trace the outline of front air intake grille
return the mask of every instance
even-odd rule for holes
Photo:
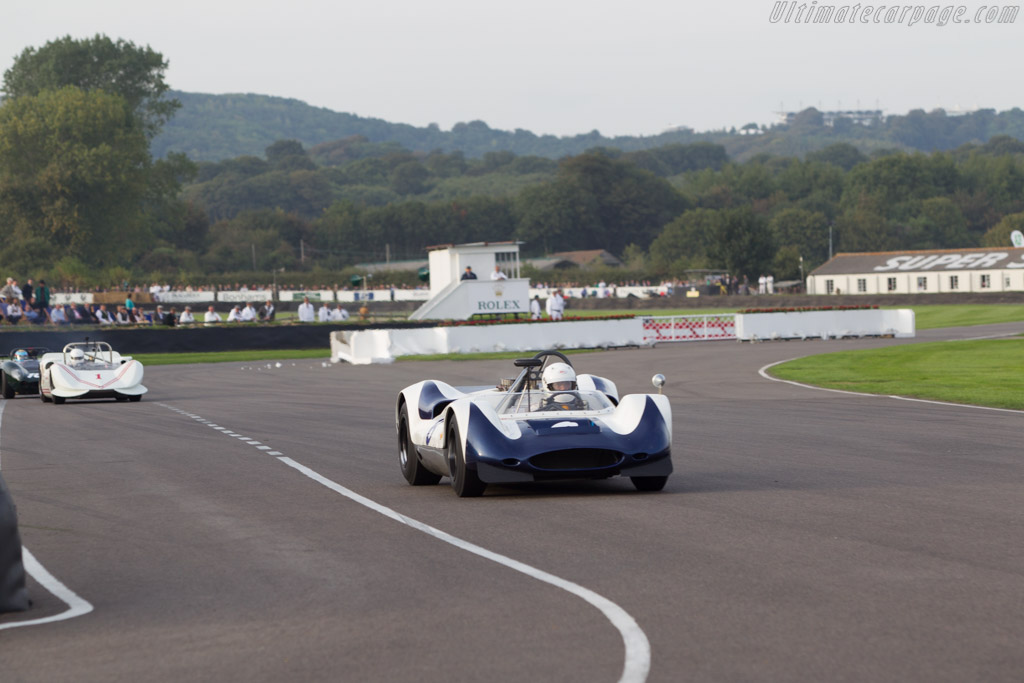
[[[530,458],[529,462],[535,468],[553,471],[596,469],[613,467],[619,464],[622,459],[621,454],[615,451],[598,449],[566,449],[539,454]]]

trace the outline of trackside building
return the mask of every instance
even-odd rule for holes
[[[808,294],[859,295],[1015,292],[1024,292],[1024,248],[977,248],[958,250],[936,250],[839,254],[809,274],[806,282]]]

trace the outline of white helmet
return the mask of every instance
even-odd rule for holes
[[[80,348],[73,348],[69,354],[69,358],[71,363],[75,364],[79,363],[84,360],[85,356],[84,351]]]
[[[543,387],[549,391],[570,391],[576,389],[576,375],[572,367],[566,363],[558,362],[550,365],[543,371],[542,375]]]
[[[15,361],[26,361],[29,359],[29,355],[27,351],[23,349],[18,349],[15,353]]]

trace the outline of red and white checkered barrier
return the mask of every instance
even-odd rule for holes
[[[643,317],[644,344],[652,344],[667,342],[710,340],[723,340],[736,339],[735,314],[719,314],[715,315],[671,316]]]

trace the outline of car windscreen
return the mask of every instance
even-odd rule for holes
[[[517,392],[501,395],[496,410],[501,415],[522,415],[528,413],[540,413],[566,411],[600,411],[612,409],[612,404],[602,392],[586,390],[572,390],[574,391],[553,392],[541,391]]]

